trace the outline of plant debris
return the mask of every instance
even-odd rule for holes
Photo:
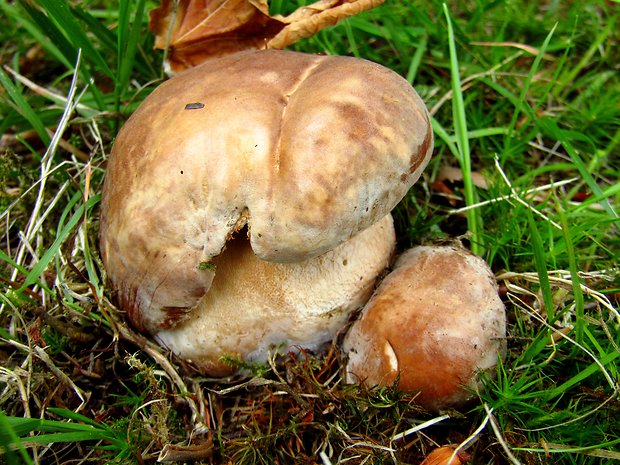
[[[178,2],[171,0],[162,0],[159,7],[150,12],[150,28],[156,37],[155,47],[166,50],[170,68],[175,73],[199,64],[207,59],[250,49],[283,49],[302,39],[310,37],[327,27],[332,26],[343,19],[380,5],[385,0],[320,0],[310,5],[301,7],[289,15],[270,15],[267,0],[182,0]]]

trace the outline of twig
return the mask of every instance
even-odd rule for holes
[[[474,45],[497,47],[514,47],[536,56],[540,54],[540,49],[534,47],[529,45],[516,42],[497,42],[473,41],[469,44]],[[542,57],[547,60],[553,61],[556,58],[549,54],[543,54]]]

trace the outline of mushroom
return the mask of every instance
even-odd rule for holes
[[[346,356],[345,379],[348,383],[361,383],[368,386],[390,386],[396,382],[400,391],[418,391],[417,402],[429,410],[437,410],[461,407],[474,397],[473,391],[480,388],[481,373],[492,370],[506,350],[506,332],[505,309],[499,295],[494,276],[486,263],[460,246],[420,246],[409,250],[399,257],[392,272],[386,276],[346,335],[342,349]]]
[[[470,455],[460,449],[455,453],[456,448],[452,446],[442,446],[431,451],[419,465],[462,465],[470,461]]]
[[[221,361],[226,354],[247,361],[265,361],[269,348],[281,344],[315,349],[332,338],[346,321],[350,312],[367,300],[376,276],[387,266],[395,243],[390,211],[419,177],[432,152],[433,139],[426,107],[411,86],[399,75],[379,65],[356,58],[321,56],[281,51],[251,51],[210,60],[163,83],[143,103],[119,132],[110,156],[103,193],[100,238],[102,256],[116,300],[137,328],[151,333],[180,356],[192,360],[205,374],[222,375],[236,371]]]

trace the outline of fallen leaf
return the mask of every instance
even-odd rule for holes
[[[211,57],[222,56],[242,50],[265,48],[267,40],[282,30],[285,24],[270,17],[268,13],[268,3],[264,0],[180,0],[178,3],[172,0],[162,0],[161,5],[150,12],[150,29],[155,35],[155,47],[166,50],[171,69],[176,72],[196,65]]]
[[[171,72],[177,72],[201,63],[207,59],[246,50],[269,49],[282,49],[301,39],[310,37],[326,27],[334,25],[341,20],[380,5],[385,0],[320,0],[313,4],[300,8],[288,16],[276,15],[270,16],[268,0],[162,0],[159,7],[150,12],[150,29],[155,35],[155,47],[166,51],[166,59]]]
[[[267,43],[267,48],[276,49],[282,49],[304,38],[310,37],[327,27],[332,26],[343,19],[353,16],[382,4],[386,0],[322,0],[308,6],[300,8],[287,17],[276,16],[288,24],[280,32]]]

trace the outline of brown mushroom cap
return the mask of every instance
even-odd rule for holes
[[[154,332],[174,326],[194,308],[212,284],[214,273],[202,266],[221,253],[233,233],[247,227],[253,251],[260,259],[278,262],[293,262],[311,259],[338,246],[387,215],[417,179],[431,155],[433,138],[425,106],[410,85],[395,73],[372,62],[346,57],[317,56],[283,51],[243,52],[209,61],[176,76],[158,87],[145,101],[120,131],[110,156],[102,201],[100,237],[102,255],[112,289],[136,326]]]
[[[493,274],[484,261],[460,247],[434,247],[422,246],[409,250],[397,260],[394,271],[385,278],[363,310],[360,319],[353,324],[345,338],[342,350],[348,359],[345,370],[346,382],[388,386],[399,380],[398,388],[403,391],[420,391],[416,401],[431,411],[461,406],[473,397],[468,388],[479,388],[479,373],[496,367],[497,359],[505,353],[505,308],[499,296]]]

